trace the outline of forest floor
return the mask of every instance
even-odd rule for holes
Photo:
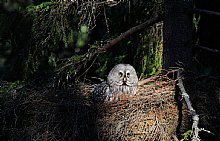
[[[56,88],[53,84],[51,80],[39,80],[13,88],[9,82],[1,82],[0,101],[0,122],[1,126],[0,135],[0,140],[167,140],[171,140],[172,136],[176,136],[182,138],[181,134],[191,129],[191,117],[188,113],[184,101],[177,91],[175,80],[164,79],[162,76],[156,80],[140,86],[136,96],[122,96],[118,101],[114,101],[101,104],[96,104],[91,101],[90,96],[91,85],[81,83],[77,85],[69,85],[65,90]],[[211,131],[215,135],[202,132],[199,134],[202,140],[211,140],[215,141],[220,140],[220,81],[214,77],[205,76],[201,77],[187,77],[184,81],[184,85],[192,103],[193,107],[200,116],[199,127]]]

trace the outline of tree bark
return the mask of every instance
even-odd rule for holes
[[[184,65],[182,67],[189,68],[190,68],[192,60],[192,14],[190,14],[191,9],[192,11],[193,5],[193,0],[165,0],[164,3],[164,38],[163,59],[163,66],[162,64],[163,69],[168,69],[171,67],[180,67],[180,66],[177,65],[180,63]]]

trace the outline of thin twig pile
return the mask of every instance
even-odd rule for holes
[[[176,134],[176,131],[181,121],[187,120],[182,117],[180,119],[180,109],[177,104],[175,97],[175,80],[164,80],[160,79],[145,85],[139,86],[138,94],[134,96],[121,96],[118,101],[116,101],[100,104],[93,103],[90,98],[90,85],[80,84],[70,87],[66,90],[61,90],[53,87],[52,82],[28,84],[18,88],[9,90],[5,94],[1,93],[0,98],[1,102],[0,109],[0,121],[1,125],[0,136],[0,140],[52,140],[74,140],[78,141],[95,140],[131,140],[150,140],[170,141],[172,136]]]
[[[178,124],[179,114],[177,106],[175,99],[175,81],[168,80],[170,81],[157,81],[151,84],[140,86],[139,89],[138,94],[134,96],[126,96],[122,97],[119,101],[108,103],[102,105],[98,105],[99,113],[97,124],[99,133],[99,140],[150,140],[161,140],[159,141],[167,140],[171,140],[171,135],[175,134]]]

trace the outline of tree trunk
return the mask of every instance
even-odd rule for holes
[[[168,69],[171,67],[181,67],[190,68],[192,60],[192,14],[190,14],[191,9],[192,11],[193,5],[193,0],[165,0],[164,3],[164,9],[165,13],[164,18],[164,38],[163,59],[163,69]]]

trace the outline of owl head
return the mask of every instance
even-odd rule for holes
[[[119,92],[131,94],[135,94],[136,92],[137,87],[138,83],[138,78],[135,69],[129,64],[118,64],[110,71],[107,78],[107,83],[109,84],[111,92]]]

